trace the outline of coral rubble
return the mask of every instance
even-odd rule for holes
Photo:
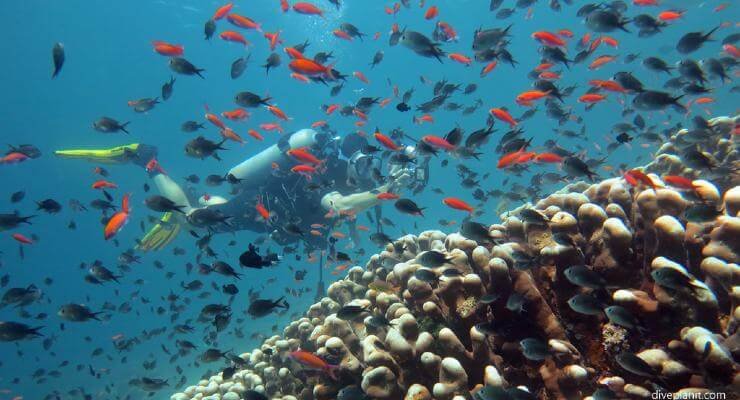
[[[304,317],[286,326],[282,335],[269,338],[259,348],[241,355],[247,365],[227,380],[219,374],[172,396],[171,400],[253,398],[245,395],[249,389],[274,399],[404,399],[525,398],[562,399],[645,398],[657,390],[683,394],[713,391],[739,393],[740,375],[737,362],[740,314],[740,194],[734,118],[721,117],[709,121],[716,139],[703,144],[704,154],[687,157],[686,130],[678,132],[659,150],[654,161],[642,169],[655,185],[629,184],[622,178],[611,178],[594,184],[576,183],[535,203],[509,212],[482,234],[471,221],[457,233],[430,231],[403,236],[328,288],[326,297],[309,308]],[[308,369],[292,360],[290,353],[299,349],[311,352],[338,368],[334,371]],[[693,179],[692,188],[676,188],[662,181],[664,175],[678,175]],[[422,266],[422,256],[429,251],[443,252],[447,257],[441,266]],[[364,309],[356,318],[340,319],[336,313],[350,304]],[[702,162],[710,162],[714,176],[707,180]]]

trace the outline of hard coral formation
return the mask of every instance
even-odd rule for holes
[[[227,380],[217,375],[170,397],[174,400],[243,398],[249,389],[274,399],[334,399],[359,390],[372,399],[462,399],[480,391],[481,399],[499,390],[546,399],[649,397],[657,388],[677,394],[740,391],[740,372],[736,361],[740,312],[740,206],[733,118],[720,117],[709,122],[718,136],[704,147],[713,156],[714,170],[734,172],[709,181],[694,180],[695,192],[689,195],[662,183],[661,173],[699,178],[703,173],[678,156],[685,131],[679,131],[659,151],[655,160],[645,168],[657,188],[630,185],[619,177],[589,185],[573,184],[533,205],[508,213],[503,223],[489,226],[490,240],[479,243],[461,234],[430,231],[403,236],[329,287],[325,298],[310,307],[306,314],[250,353],[241,354],[246,366]],[[299,349],[313,353],[336,368],[336,373],[306,367],[291,360],[289,353]],[[419,255],[431,250],[442,252],[448,257],[442,267],[422,267]],[[346,305],[359,305],[367,311],[352,320],[339,319],[336,312]],[[689,218],[687,209],[699,205],[716,210],[707,218]],[[520,213],[526,208],[541,214],[534,220]]]

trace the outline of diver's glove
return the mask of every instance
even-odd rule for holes
[[[183,221],[180,220],[180,217],[172,212],[167,212],[162,217],[158,223],[150,229],[148,233],[142,238],[136,248],[137,250],[146,251],[155,251],[160,250],[173,241],[182,228]]]

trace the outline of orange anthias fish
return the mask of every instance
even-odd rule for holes
[[[28,160],[29,158],[28,156],[22,153],[18,152],[12,152],[0,158],[0,164],[13,164],[22,162]]]
[[[543,98],[549,96],[550,91],[530,90],[532,91],[526,91],[518,95],[515,100],[517,104],[528,106],[532,106],[532,102]]]
[[[359,71],[355,71],[353,72],[353,76],[354,76],[361,81],[366,84],[368,84],[370,83],[366,76],[361,72]]]
[[[511,152],[506,154],[502,156],[499,160],[497,164],[497,168],[500,169],[506,168],[514,164],[516,164],[518,159],[525,153],[524,148],[513,152]]]
[[[458,198],[453,197],[443,198],[443,203],[449,207],[458,210],[465,211],[471,214],[474,212],[474,208],[464,201]]]
[[[556,47],[562,47],[566,46],[566,42],[561,38],[557,35],[553,33],[545,31],[537,31],[532,34],[532,38],[547,46]]]
[[[229,13],[233,7],[233,3],[227,3],[227,4],[217,9],[212,18],[213,20],[217,20],[221,19]]]
[[[655,193],[656,189],[656,185],[649,176],[642,171],[637,169],[633,169],[625,172],[625,178],[629,177],[628,176],[637,182],[642,183],[652,188]],[[625,179],[629,182],[631,180]]]
[[[395,151],[399,150],[400,148],[392,139],[385,135],[379,132],[375,132],[374,135],[375,139],[382,145],[386,148],[390,150]]]
[[[353,41],[353,38],[346,32],[340,29],[336,29],[332,32],[335,37],[345,40],[349,41]]]
[[[263,35],[269,42],[270,44],[270,49],[273,50],[275,49],[277,45],[283,43],[283,41],[280,37],[280,31],[273,33],[268,32],[264,32]]]
[[[425,13],[424,17],[426,20],[430,20],[436,18],[439,14],[438,7],[436,6],[431,6]]]
[[[257,30],[258,32],[262,32],[261,25],[257,23],[253,20],[251,18],[232,13],[227,16],[227,20],[234,25],[241,28]]]
[[[399,195],[394,193],[388,192],[384,192],[376,195],[376,198],[380,200],[393,200],[398,199],[401,197]]]
[[[292,47],[287,47],[283,49],[285,50],[284,51],[290,58],[294,59],[298,59],[305,58],[305,57],[301,52],[296,49]]]
[[[154,47],[154,51],[161,55],[172,57],[181,57],[184,53],[184,46],[177,44],[172,44],[162,41],[153,41],[152,43]]]
[[[502,108],[492,108],[488,111],[491,115],[500,120],[507,123],[512,127],[516,126],[518,123],[508,111]]]
[[[22,234],[18,233],[14,233],[13,235],[12,233],[12,238],[22,244],[32,244],[34,243],[32,239],[28,238]]]
[[[265,107],[274,115],[278,118],[286,121],[290,119],[281,109],[276,106],[272,105],[268,106]]]
[[[247,111],[241,108],[239,108],[229,111],[225,111],[221,113],[221,117],[222,116],[227,119],[234,121],[238,121],[243,120],[249,117],[251,115]]]
[[[472,62],[472,59],[462,54],[456,53],[450,53],[448,57],[454,61],[463,64],[467,66],[470,66]]]
[[[260,128],[266,131],[278,131],[279,133],[283,133],[284,131],[281,125],[277,123],[264,123],[259,125]]]
[[[311,3],[307,2],[296,2],[292,7],[294,11],[300,14],[311,15],[318,15],[324,18],[323,11],[316,6]]]
[[[673,175],[666,175],[661,179],[666,183],[677,188],[688,190],[696,190],[697,186],[693,182],[693,180],[685,177]]]
[[[481,71],[480,76],[483,77],[487,75],[489,73],[494,70],[497,65],[497,61],[495,60],[493,61],[492,61],[484,67],[483,68]]]
[[[258,201],[256,205],[255,204],[255,208],[257,212],[264,221],[268,221],[270,217],[270,213],[266,208],[261,202],[262,201],[258,199]]]
[[[424,142],[434,147],[440,148],[449,151],[453,151],[456,147],[450,143],[445,139],[441,137],[433,135],[426,135],[421,138]]]
[[[214,114],[208,112],[205,114],[205,118],[214,125],[220,129],[225,129],[226,127],[224,123]]]
[[[608,63],[611,62],[616,59],[616,56],[604,55],[597,58],[592,62],[590,64],[588,67],[590,70],[594,70],[599,68]]]
[[[312,60],[302,58],[298,59],[293,59],[288,65],[291,70],[295,72],[310,76],[322,75],[327,77],[332,80],[334,79],[332,73],[333,65],[324,66]]]
[[[104,180],[98,180],[92,184],[92,189],[96,189],[117,188],[118,186],[114,183]]]
[[[597,103],[602,101],[606,99],[606,97],[607,96],[596,93],[588,93],[590,94],[585,94],[580,97],[579,97],[578,101],[582,103]]]
[[[429,123],[434,123],[434,119],[432,115],[428,114],[425,114],[420,117],[415,117],[415,115],[412,119],[415,124],[421,124],[426,122]]]
[[[306,163],[314,165],[320,165],[324,162],[319,159],[312,154],[304,148],[298,148],[294,149],[290,149],[285,153],[290,156],[303,163]]]
[[[316,168],[311,165],[301,164],[300,164],[291,168],[291,172],[293,172],[298,174],[304,177],[308,180],[312,180],[312,175],[317,171]]]
[[[245,142],[243,138],[242,138],[234,131],[230,128],[226,127],[225,129],[220,130],[220,132],[221,136],[225,138],[241,144]]]
[[[122,199],[122,203],[121,210],[117,212],[111,217],[107,223],[104,228],[104,236],[105,240],[108,240],[117,234],[125,225],[128,221],[130,215],[130,211],[129,204],[130,194],[125,194]]]
[[[553,153],[540,153],[535,156],[534,160],[535,162],[550,163],[559,163],[563,161],[563,158],[557,154]]]
[[[287,0],[280,0],[280,4],[282,12],[288,12],[290,8],[290,6]]]
[[[299,349],[288,354],[295,361],[305,368],[312,370],[326,372],[332,379],[337,380],[335,373],[335,371],[339,366],[329,364],[315,354],[305,351]]]
[[[227,41],[239,43],[245,46],[249,45],[249,43],[246,39],[241,33],[234,31],[225,31],[220,33],[219,37],[224,40]]]
[[[264,139],[264,137],[257,131],[253,129],[249,129],[248,132],[248,134],[258,141],[263,141]]]
[[[608,91],[624,93],[628,91],[617,82],[610,80],[599,80],[595,79],[590,81],[587,83],[591,86],[597,87]]]

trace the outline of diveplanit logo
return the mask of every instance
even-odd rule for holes
[[[727,394],[723,392],[711,392],[695,393],[697,392],[689,393],[674,393],[657,391],[651,393],[651,399],[658,400],[665,400],[669,399],[672,400],[676,399],[695,400],[724,400],[728,399]]]

